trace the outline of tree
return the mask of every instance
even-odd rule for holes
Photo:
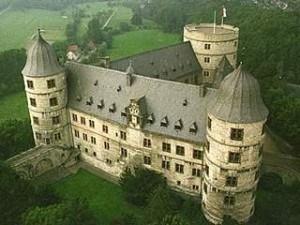
[[[184,222],[180,217],[176,215],[174,216],[167,215],[159,222],[157,222],[150,225],[186,225],[188,224]]]
[[[139,26],[143,24],[143,19],[141,13],[135,12],[132,17],[131,19],[131,23],[134,25],[135,25]]]
[[[95,17],[90,21],[89,21],[88,25],[88,29],[87,33],[88,39],[93,41],[93,42],[97,44],[101,44],[103,40],[103,35],[100,24],[99,19],[96,17]]]
[[[145,206],[148,202],[150,196],[153,191],[159,186],[165,187],[166,183],[165,179],[158,173],[151,170],[145,168],[139,167],[134,169],[133,173],[128,169],[123,172],[120,179],[120,184],[124,194],[127,201],[133,204],[140,206]]]
[[[63,225],[83,225],[81,224],[90,225],[97,225],[97,222],[93,214],[89,210],[87,202],[83,200],[76,199],[76,200],[69,202],[58,204],[51,205],[46,207],[36,207],[30,210],[23,215],[22,225],[58,225],[56,224]]]

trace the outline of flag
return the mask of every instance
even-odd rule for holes
[[[225,7],[223,5],[222,13],[222,17],[225,18],[227,17],[227,11]]]

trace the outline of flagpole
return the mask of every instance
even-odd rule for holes
[[[214,35],[216,32],[216,9],[214,12]]]
[[[223,28],[224,21],[224,17],[222,16],[221,25]]]

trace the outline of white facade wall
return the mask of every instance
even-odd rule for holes
[[[36,146],[43,144],[57,144],[70,146],[71,142],[70,137],[70,132],[69,119],[66,107],[67,103],[67,94],[65,73],[58,74],[44,77],[30,76],[24,76],[25,89],[26,93],[29,111]],[[49,89],[48,86],[47,81],[53,79],[55,80],[55,87]],[[57,106],[50,106],[50,98],[57,98]],[[59,116],[59,124],[53,124],[53,117]],[[30,98],[35,99],[36,106],[31,105]],[[33,87],[28,87],[28,81],[32,81]],[[34,117],[38,119],[38,123],[34,122]]]
[[[204,173],[203,187],[207,185],[207,191],[202,191],[202,208],[207,219],[216,224],[222,224],[223,216],[227,215],[231,216],[236,220],[240,222],[247,222],[254,211],[255,193],[259,176],[259,170],[262,158],[261,152],[264,138],[263,129],[264,121],[248,124],[235,124],[216,119],[212,114],[207,114],[211,120],[211,129],[207,128],[207,147],[204,158],[208,172]],[[232,140],[230,136],[231,132],[231,128],[238,128],[244,130],[243,140],[240,141]],[[241,154],[239,162],[230,162],[229,157],[229,152]],[[233,186],[226,184],[227,177],[235,177],[237,180],[237,184]],[[225,204],[224,200],[226,196],[232,196],[234,199],[234,204]]]
[[[181,190],[194,194],[200,194],[201,188],[201,176],[192,176],[192,169],[200,169],[202,174],[203,161],[198,159],[193,159],[193,149],[204,151],[202,143],[191,143],[178,139],[144,131],[140,129],[135,129],[128,126],[124,126],[113,122],[97,118],[70,108],[70,114],[73,138],[75,147],[80,148],[82,159],[91,164],[115,176],[119,177],[125,167],[132,167],[138,165],[143,165],[148,168],[161,173],[166,177],[170,185]],[[185,155],[181,156],[176,154],[176,144],[185,147]],[[171,144],[171,153],[162,151],[162,142]],[[179,173],[175,171],[175,163],[184,165],[184,173]],[[170,162],[170,170],[162,169],[162,160],[166,160]],[[143,147],[144,138],[151,139],[151,148]],[[144,165],[144,156],[151,157],[151,165]],[[127,149],[127,158],[121,157],[121,148]],[[120,139],[120,131],[126,132],[126,140]],[[89,120],[95,121],[95,128],[90,127]],[[103,125],[108,126],[108,133],[103,132]],[[86,125],[81,124],[81,117],[85,118]],[[105,149],[104,142],[109,143],[109,150]],[[92,144],[91,137],[96,138],[96,144]],[[73,121],[73,114],[77,115],[77,121]],[[87,134],[87,140],[83,140],[83,134]],[[79,133],[79,137],[75,137],[75,130]]]

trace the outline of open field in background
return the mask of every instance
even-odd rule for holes
[[[112,49],[109,50],[109,54],[112,59],[116,59],[121,58],[135,54],[166,46],[177,43],[181,42],[181,36],[176,34],[171,34],[165,33],[159,30],[137,30],[115,36],[113,40]]]
[[[65,40],[65,27],[69,20],[70,19],[64,19],[60,14],[60,12],[43,10],[29,9],[31,10],[18,11],[10,10],[0,16],[0,29],[1,33],[0,38],[0,51],[16,48],[24,48],[28,43],[35,33],[38,28],[41,28],[46,30],[44,35],[47,40],[51,42],[58,40]]]
[[[125,213],[130,214],[138,215],[143,211],[127,203],[123,197],[122,194],[121,188],[115,184],[106,181],[86,171],[81,169],[77,174],[69,176],[58,182],[54,184],[54,187],[62,197],[67,199],[82,198],[86,198],[92,211],[98,219],[100,224],[110,224],[111,221]]]
[[[15,94],[10,95],[0,98],[0,123],[1,121],[1,120],[12,119],[24,119],[29,118],[29,116],[27,104],[26,97],[24,92],[20,92]]]

